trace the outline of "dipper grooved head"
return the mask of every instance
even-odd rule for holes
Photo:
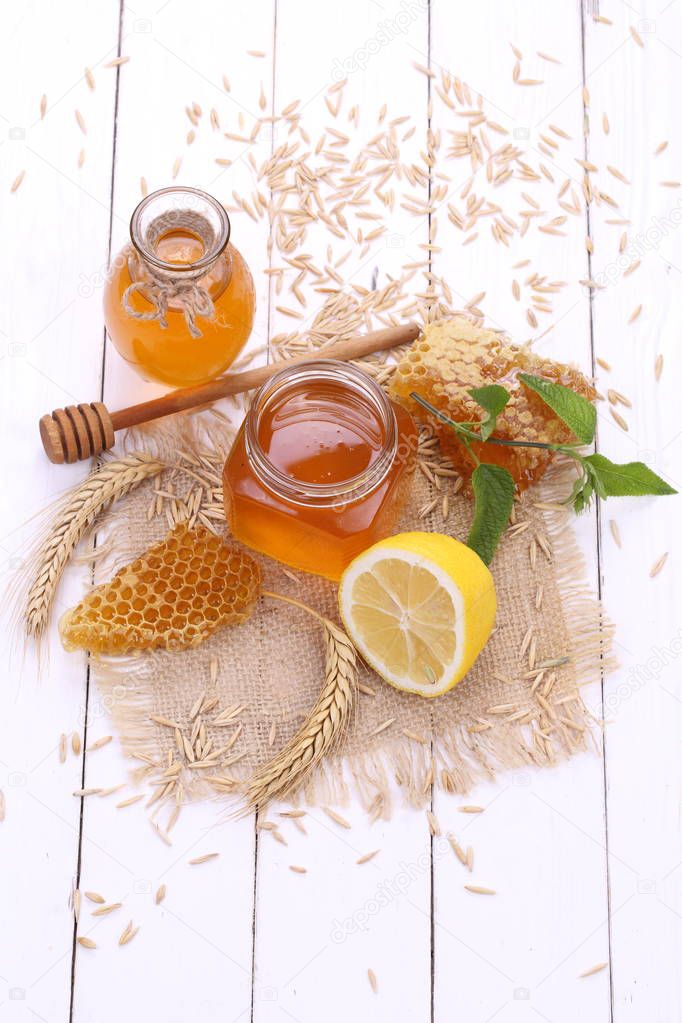
[[[94,402],[55,410],[52,414],[43,416],[40,421],[40,433],[44,449],[50,461],[57,464],[70,463],[92,457],[113,446],[115,442],[115,433],[109,412],[101,402]]]

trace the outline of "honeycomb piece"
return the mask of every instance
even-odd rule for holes
[[[562,443],[574,441],[570,431],[534,392],[525,387],[517,378],[519,372],[534,374],[571,388],[590,400],[594,400],[598,393],[580,371],[570,366],[539,357],[526,348],[515,346],[493,331],[481,329],[461,315],[429,325],[397,366],[390,385],[391,396],[419,418],[429,415],[409,395],[415,392],[452,419],[461,422],[479,421],[485,414],[468,394],[470,388],[501,383],[512,395],[503,413],[498,418],[494,436],[506,439]],[[543,476],[555,453],[540,449],[506,447],[489,443],[474,443],[472,447],[481,460],[498,464],[509,470],[521,490]],[[476,463],[452,429],[430,417],[443,448],[465,480],[469,479]]]
[[[235,545],[227,543],[203,527],[190,528],[182,523],[139,558],[117,572],[111,581],[95,588],[74,608],[63,615],[59,624],[61,639],[66,649],[83,648],[100,654],[122,654],[161,647],[174,650],[198,645],[222,625],[239,624],[249,617],[260,588],[260,570],[254,559]]]

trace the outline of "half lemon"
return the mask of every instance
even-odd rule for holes
[[[459,682],[470,669],[490,636],[495,621],[496,597],[492,575],[476,553],[464,544],[446,535],[422,532],[407,532],[381,541],[359,555],[345,570],[339,585],[340,614],[347,632],[366,662],[386,681],[400,690],[428,697],[440,696]]]

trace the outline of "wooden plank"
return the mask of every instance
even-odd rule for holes
[[[172,835],[173,847],[167,848],[151,829],[143,803],[117,810],[114,804],[132,792],[128,790],[105,799],[87,799],[84,812],[83,887],[92,887],[124,906],[110,916],[87,920],[102,951],[78,950],[75,1019],[88,1019],[101,1014],[101,991],[109,990],[107,1014],[112,1019],[130,1012],[130,992],[134,989],[138,1014],[188,1019],[201,1004],[202,1020],[230,1020],[250,1011],[252,978],[254,827],[252,818],[217,827],[222,804],[210,802],[184,808]],[[126,243],[128,218],[140,198],[140,178],[145,176],[150,190],[172,184],[174,160],[182,158],[176,182],[203,188],[228,204],[232,187],[245,190],[252,185],[247,146],[241,145],[229,174],[214,162],[230,149],[222,131],[237,131],[240,112],[262,112],[258,102],[261,85],[269,107],[272,89],[273,0],[260,0],[241,11],[238,18],[225,5],[203,0],[192,8],[192,22],[203,30],[188,31],[187,12],[182,6],[150,4],[124,10],[123,52],[131,61],[122,67],[118,110],[112,253]],[[258,309],[250,349],[263,345],[267,330],[267,224],[246,219],[233,229],[232,240],[245,255],[256,280]],[[104,400],[113,409],[162,391],[138,378],[108,345]],[[114,743],[87,758],[87,784],[112,786],[123,780],[129,767]],[[98,696],[94,686],[91,695],[91,739],[112,729],[105,716],[97,716]],[[112,958],[120,955],[127,982],[113,990],[109,982]],[[118,937],[129,920],[141,929],[129,947],[117,948]],[[211,851],[220,851],[218,859],[193,867],[187,860]],[[203,113],[194,129],[183,108],[198,103]],[[161,907],[155,904],[154,894],[162,883],[169,891]],[[211,108],[216,108],[221,128],[211,127]],[[206,26],[219,45],[206,46]],[[263,138],[254,148],[269,151],[270,141]],[[247,56],[250,49],[268,53],[265,58]],[[222,74],[229,76],[231,92],[224,90]],[[197,136],[191,145],[185,139],[192,128]],[[190,978],[200,976],[200,992]]]
[[[587,276],[585,213],[575,216],[559,208],[557,196],[567,179],[566,201],[580,186],[574,158],[582,158],[581,23],[573,7],[554,9],[550,19],[541,3],[531,2],[505,7],[485,2],[468,9],[466,33],[452,5],[436,0],[432,4],[432,87],[443,86],[443,72],[468,84],[472,96],[454,104],[457,111],[476,111],[479,95],[488,122],[472,130],[483,131],[493,152],[507,143],[522,151],[521,160],[533,168],[539,180],[522,180],[520,164],[506,181],[504,162],[493,162],[490,181],[485,166],[478,169],[468,194],[462,195],[471,175],[468,157],[448,163],[451,195],[437,213],[439,251],[433,254],[433,269],[453,287],[455,301],[466,305],[473,297],[492,326],[506,329],[517,343],[535,338],[534,349],[541,354],[578,363],[588,374],[591,370],[589,306],[578,280]],[[435,793],[434,807],[444,831],[452,830],[461,845],[474,848],[474,871],[469,874],[450,852],[434,858],[435,1018],[455,1013],[464,1019],[526,1019],[528,1008],[553,1021],[573,1020],[579,1011],[591,1018],[606,1018],[609,1004],[609,972],[585,982],[576,978],[582,970],[608,957],[608,915],[603,814],[603,770],[598,757],[585,755],[553,771],[522,770],[479,787],[464,800]],[[468,120],[435,98],[433,124],[446,150],[453,142],[451,131],[465,132]],[[532,273],[568,284],[549,296],[554,310],[545,314],[532,303]],[[589,515],[576,526],[596,584],[595,519]],[[467,204],[475,194],[501,209],[467,224]],[[516,224],[507,246],[493,237],[494,218],[502,223],[505,214]],[[465,883],[489,887],[498,892],[493,898],[467,892]],[[486,807],[484,813],[471,816],[456,812],[462,802]],[[565,216],[556,236],[538,230],[558,216]],[[542,82],[535,86],[514,83],[515,62],[519,60],[518,79]],[[522,235],[523,211],[538,212]],[[598,673],[589,698],[599,703]],[[572,136],[569,141],[551,131],[550,123]],[[562,62],[556,64],[538,56],[538,50]],[[464,216],[465,229],[456,226],[457,211]],[[558,149],[542,141],[542,135],[553,138]],[[448,216],[448,201],[455,209],[454,219]],[[529,308],[538,323],[528,322]],[[489,121],[509,132],[502,135]],[[489,156],[481,139],[484,161]]]
[[[117,32],[118,4],[91,5],[75,0],[66,19],[63,9],[30,2],[3,10],[3,59],[0,63],[3,164],[0,187],[0,215],[6,242],[0,255],[0,270],[5,286],[0,316],[1,376],[0,424],[6,443],[4,466],[6,498],[0,506],[2,581],[12,593],[35,523],[22,530],[18,525],[46,507],[60,492],[84,477],[89,466],[50,466],[41,449],[37,428],[40,415],[99,388],[103,336],[99,308],[88,297],[88,276],[107,261],[114,76],[101,68]],[[77,861],[80,803],[71,793],[81,785],[82,757],[71,752],[71,732],[82,732],[86,675],[84,657],[65,654],[53,629],[40,663],[31,649],[24,658],[19,637],[6,627],[1,634],[5,678],[0,694],[0,786],[7,802],[0,847],[6,940],[3,951],[1,998],[7,1010],[41,1019],[68,1019],[71,994],[71,969],[74,933],[69,898]],[[74,566],[59,589],[55,611],[57,616],[78,598],[87,571]],[[97,89],[91,93],[82,76],[86,64],[94,68]],[[60,732],[69,737],[65,764],[58,757]],[[73,113],[80,108],[88,126],[87,138],[80,132]],[[26,177],[13,194],[9,187],[22,170]],[[45,117],[39,115],[41,93],[48,95]],[[86,148],[86,163],[78,169],[78,153]]]
[[[428,826],[424,815],[402,807],[402,793],[392,791],[395,808],[390,820],[369,825],[366,813],[356,801],[335,810],[351,825],[349,829],[328,818],[321,808],[310,809],[302,821],[307,834],[300,833],[292,822],[278,818],[278,804],[269,809],[266,822],[277,823],[288,845],[279,844],[266,829],[259,832],[254,1007],[254,1019],[263,1021],[289,1014],[299,1020],[313,1019],[327,991],[336,991],[325,1011],[329,1019],[341,1021],[354,1011],[369,1019],[380,1007],[383,1018],[430,1019],[430,847]],[[377,856],[360,865],[357,860],[377,849]],[[368,970],[374,973],[378,990],[373,992]],[[305,875],[290,868],[304,867]]]
[[[678,341],[682,324],[678,296],[682,249],[679,190],[660,183],[680,178],[680,143],[666,98],[678,95],[682,74],[679,46],[679,11],[646,1],[635,9],[617,6],[605,10],[613,25],[597,23],[587,16],[586,70],[591,96],[590,160],[599,168],[594,182],[619,204],[616,210],[604,203],[593,206],[594,274],[605,286],[594,297],[595,353],[614,367],[610,373],[598,366],[599,389],[623,392],[634,407],[616,406],[630,427],[625,433],[605,410],[599,421],[599,447],[615,461],[643,460],[679,490],[682,482],[682,451],[676,390],[682,368]],[[680,498],[610,500],[602,506],[603,591],[608,609],[618,625],[617,646],[620,668],[607,682],[605,693],[609,845],[613,855],[628,860],[630,872],[611,872],[614,1019],[621,1023],[659,1016],[678,1018],[682,1009],[677,973],[682,949],[679,852],[681,835],[677,795],[680,783],[679,743],[682,730],[678,684],[680,555],[677,543]],[[669,558],[658,576],[650,578],[651,569],[668,550]],[[608,525],[616,521],[624,549],[618,550]],[[656,382],[655,363],[659,354],[665,360],[660,381]],[[625,175],[631,187],[613,176],[608,165]],[[618,250],[623,231],[629,236],[623,253]],[[603,114],[608,116],[610,134],[604,134]],[[639,304],[643,310],[634,322],[628,323]],[[656,156],[656,149],[668,138],[670,145]],[[630,221],[625,225],[607,223],[620,217]],[[643,48],[632,38],[631,27],[640,36]]]
[[[338,826],[317,807],[303,820],[310,836],[303,836],[289,823],[282,829],[289,846],[278,844],[267,831],[259,831],[254,1006],[254,1020],[259,1022],[284,1016],[304,1020],[316,1018],[323,1003],[328,1019],[346,1019],[351,1015],[424,1021],[431,1019],[430,909],[430,847],[425,816],[401,808],[401,793],[393,792],[396,809],[390,821],[371,825],[357,802],[337,809],[353,823],[350,831]],[[279,112],[298,98],[303,115],[301,123],[308,136],[298,153],[313,153],[306,162],[315,168],[332,162],[324,153],[348,155],[350,179],[355,155],[374,136],[387,130],[392,119],[408,115],[411,122],[394,127],[402,162],[418,161],[426,125],[426,79],[397,72],[422,59],[427,43],[427,5],[392,2],[376,5],[357,0],[338,6],[278,0],[275,106]],[[324,224],[312,224],[297,249],[312,254],[311,263],[321,269],[343,259],[338,272],[348,289],[382,287],[406,262],[424,259],[418,245],[427,241],[427,224],[400,208],[398,197],[390,213],[378,203],[371,172],[381,161],[375,160],[361,170],[370,204],[357,210],[380,211],[390,230],[366,246],[333,236]],[[327,297],[310,274],[300,284],[308,305],[302,307],[289,287],[299,271],[287,268],[280,295],[273,286],[271,336],[307,327]],[[364,238],[379,223],[356,218],[351,206],[344,211],[354,236],[361,230]],[[373,861],[358,866],[357,859],[377,847],[382,850]],[[367,974],[371,968],[376,976],[379,992],[374,994]],[[276,248],[272,260],[275,267],[288,265]],[[323,155],[314,154],[319,138],[326,133]],[[276,307],[295,309],[303,319],[292,318]],[[415,124],[416,135],[403,143],[399,140]],[[275,146],[288,138],[278,124]],[[301,864],[309,871],[304,876],[288,869]],[[334,191],[320,180],[320,191],[324,196]],[[357,126],[349,117],[357,104]],[[289,208],[296,205],[296,194],[286,201]],[[277,807],[266,816],[277,821]],[[396,186],[395,178],[386,184],[384,191]],[[333,278],[320,287],[335,287]]]

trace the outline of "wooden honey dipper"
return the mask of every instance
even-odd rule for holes
[[[341,340],[311,353],[231,375],[223,376],[206,384],[175,390],[161,397],[110,413],[102,402],[67,406],[42,417],[39,424],[43,448],[52,463],[71,463],[94,456],[115,445],[115,431],[131,427],[209,403],[229,395],[239,394],[258,387],[282,368],[318,358],[327,358],[348,361],[416,340],[420,332],[417,323],[411,322],[404,325],[375,331]]]

